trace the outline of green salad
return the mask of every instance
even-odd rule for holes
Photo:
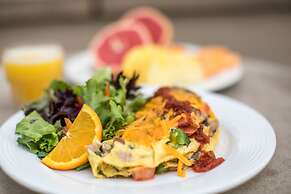
[[[96,74],[83,85],[74,85],[61,81],[53,81],[42,98],[24,107],[23,109],[25,116],[16,126],[16,134],[18,134],[17,142],[25,147],[31,152],[42,158],[46,156],[57,144],[64,135],[65,118],[68,118],[72,123],[81,109],[83,104],[87,104],[95,110],[101,121],[103,129],[103,136],[102,140],[107,140],[113,138],[118,130],[128,124],[135,120],[135,112],[144,105],[145,100],[138,91],[139,87],[135,86],[138,76],[134,75],[130,78],[125,77],[122,72],[114,76],[109,68],[101,68],[96,71]]]

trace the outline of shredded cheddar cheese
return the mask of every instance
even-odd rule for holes
[[[183,177],[187,176],[186,175],[186,174],[183,168],[183,163],[180,159],[178,162],[177,171],[178,176]]]
[[[165,103],[161,97],[156,97],[146,104],[144,108],[138,112],[136,114],[137,119],[129,125],[122,129],[122,138],[129,141],[146,146],[150,146],[154,143],[164,138],[169,136],[170,129],[177,126],[179,120],[183,117],[180,115],[175,116],[173,111],[171,110],[164,114],[164,109]]]
[[[175,125],[177,124],[171,120],[161,120],[161,118],[157,117],[154,118],[146,118],[142,121],[144,122],[137,121],[140,123],[134,123],[128,126],[124,129],[122,137],[127,140],[130,141],[147,146],[151,146],[152,144],[153,143],[158,141],[165,137],[168,137],[169,133],[169,129]]]
[[[165,144],[165,150],[171,155],[177,158],[187,166],[191,166],[192,164],[193,163],[182,154],[180,153],[175,149],[169,145]]]

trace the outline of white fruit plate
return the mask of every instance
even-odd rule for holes
[[[235,187],[245,182],[253,177],[265,167],[272,157],[274,153],[276,145],[276,138],[273,128],[265,118],[254,110],[244,104],[221,95],[213,94],[202,92],[198,92],[203,98],[212,108],[216,114],[219,120],[221,129],[221,137],[219,142],[215,151],[217,156],[221,156],[225,158],[225,162],[209,172],[203,173],[195,173],[189,169],[185,178],[178,177],[176,172],[171,172],[160,175],[151,180],[140,182],[133,181],[132,179],[126,178],[96,179],[89,170],[79,171],[59,171],[53,170],[43,165],[37,157],[21,147],[16,141],[15,128],[16,124],[23,118],[23,113],[19,112],[14,115],[3,124],[0,130],[0,163],[3,170],[12,178],[19,183],[33,190],[44,193],[65,194],[91,194],[95,193],[110,194],[146,194],[153,193],[166,194],[211,193],[222,192]],[[145,94],[150,95],[155,91],[152,87],[142,88],[142,90]]]
[[[64,68],[65,78],[69,81],[76,84],[81,84],[88,80],[94,73],[96,69],[94,66],[94,58],[89,51],[85,50],[77,53],[73,55],[66,60]],[[241,80],[243,72],[242,63],[230,69],[224,71],[216,75],[201,81],[201,82],[191,85],[199,88],[210,91],[218,91],[229,87]],[[193,44],[184,44],[188,52],[196,52],[199,47]]]

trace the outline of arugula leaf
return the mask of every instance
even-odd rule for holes
[[[20,135],[17,140],[18,143],[23,145],[31,152],[38,155],[39,157],[43,157],[47,155],[57,144],[59,140],[56,131],[55,127],[47,122],[35,111],[34,111],[20,121],[16,126],[16,134]]]

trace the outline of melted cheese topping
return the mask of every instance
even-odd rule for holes
[[[147,103],[143,109],[136,113],[137,120],[132,123],[122,130],[123,133],[122,138],[129,141],[146,146],[152,146],[152,144],[164,138],[169,136],[169,132],[171,128],[177,127],[179,120],[186,115],[181,114],[175,117],[172,108],[164,115],[165,106],[166,102],[161,96],[158,96],[153,98]],[[189,101],[193,107],[199,109],[207,111],[208,105],[202,102],[201,98],[190,92],[185,92],[185,90],[178,89],[170,90],[170,94],[179,101]],[[191,115],[193,122],[199,122],[197,116],[193,113]]]
[[[149,102],[143,109],[136,114],[137,120],[132,123],[126,127],[123,131],[122,138],[131,142],[142,145],[147,146],[152,146],[153,143],[160,141],[160,140],[169,136],[170,129],[177,126],[178,122],[182,116],[180,115],[173,117],[173,111],[169,111],[166,115],[164,115],[165,119],[161,119],[162,114],[164,109],[165,103],[163,102],[161,97],[156,97]]]

